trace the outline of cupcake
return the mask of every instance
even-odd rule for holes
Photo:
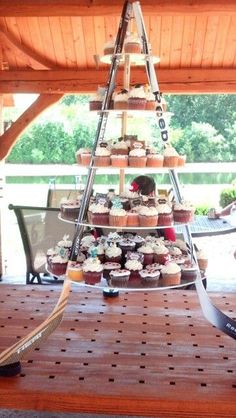
[[[171,262],[170,262],[164,266],[163,267],[161,270],[162,284],[164,286],[169,286],[180,285],[181,281],[181,269],[179,265],[175,263]]]
[[[192,205],[187,202],[184,202],[180,203],[175,203],[173,207],[173,214],[174,220],[175,222],[186,223],[190,222],[192,219],[193,209]]]
[[[68,200],[62,203],[61,202],[60,209],[61,217],[64,219],[75,221],[78,217],[79,213],[80,205],[77,200]]]
[[[122,140],[120,140],[112,145],[111,150],[111,154],[114,155],[128,155],[128,145],[126,141]]]
[[[141,168],[146,167],[147,160],[146,151],[145,149],[141,148],[134,148],[136,149],[132,149],[129,153],[129,166],[134,167],[139,167]]]
[[[100,109],[102,109],[103,99],[104,101],[105,89],[106,91],[105,87],[99,87],[96,94],[93,96],[92,97],[89,102],[89,107],[90,111],[102,110]]]
[[[121,262],[122,255],[122,251],[120,247],[119,247],[114,243],[112,244],[110,244],[105,250],[105,260],[106,262],[119,263]]]
[[[80,155],[81,165],[85,166],[89,166],[91,161],[91,157],[92,155],[91,151],[87,150],[85,151],[83,151]]]
[[[159,282],[160,275],[160,271],[156,269],[145,269],[140,271],[141,283],[143,287],[151,288],[156,287],[158,286]]]
[[[132,238],[132,240],[135,244],[135,248],[136,250],[140,247],[145,244],[145,240],[142,236],[135,234]]]
[[[127,224],[127,214],[125,210],[121,208],[114,208],[112,207],[109,214],[109,225],[112,226],[121,227],[125,227]]]
[[[88,148],[80,148],[77,152],[76,150],[76,155],[75,153],[77,163],[80,165],[82,164],[81,155],[84,154],[90,154],[91,156],[91,150]]]
[[[166,202],[160,203],[162,202],[158,202],[157,204],[158,216],[158,226],[171,226],[173,223],[173,212],[171,206]]]
[[[106,167],[110,166],[111,161],[110,158],[110,151],[108,148],[104,147],[100,147],[98,146],[95,152],[94,161],[94,166],[101,167]]]
[[[121,239],[118,244],[122,251],[123,259],[125,259],[125,257],[128,251],[134,251],[135,247],[135,242],[133,242],[133,240],[125,238],[123,239]]]
[[[163,245],[155,245],[153,246],[154,254],[154,262],[160,264],[164,265],[164,264],[168,262],[170,258],[170,256],[168,248]]]
[[[111,165],[114,167],[123,168],[128,166],[128,156],[126,155],[111,155]]]
[[[155,168],[163,167],[164,156],[160,154],[154,154],[150,153],[148,154],[147,155],[147,167],[157,167]]]
[[[124,52],[127,53],[131,53],[140,54],[141,52],[141,42],[137,34],[135,33],[131,33],[125,38],[124,43]]]
[[[180,266],[181,268],[181,278],[182,280],[191,281],[195,281],[197,277],[198,273],[198,268],[196,264],[189,261],[190,262],[186,262]]]
[[[153,263],[153,256],[154,258],[153,250],[152,246],[147,244],[145,244],[141,246],[137,249],[137,252],[139,252],[143,254],[144,258],[143,263],[145,266]]]
[[[77,264],[73,265],[73,264],[69,266],[68,265],[67,274],[68,278],[73,281],[79,282],[83,281],[83,272],[81,264]]]
[[[127,212],[127,226],[134,227],[139,226],[139,217],[138,213],[135,210],[131,210]]]
[[[103,49],[104,55],[112,55],[114,52],[115,43],[115,39],[111,38],[110,40],[106,42]]]
[[[138,84],[136,85],[130,89],[128,97],[128,109],[137,110],[144,110],[146,106],[146,94],[143,85]]]
[[[146,103],[145,110],[151,110],[155,111],[157,105],[154,94],[150,91],[146,93]]]
[[[130,271],[127,269],[118,269],[116,270],[112,270],[110,273],[110,279],[111,277],[110,285],[116,287],[127,287],[130,276]]]
[[[140,272],[143,268],[143,264],[138,260],[134,259],[130,259],[126,261],[125,265],[125,269],[129,270],[130,272],[130,280],[136,280],[136,279],[140,280]]]
[[[86,284],[94,285],[100,282],[102,275],[103,269],[103,265],[98,258],[94,257],[88,257],[84,262],[82,266],[84,280]]]
[[[168,145],[164,150],[163,156],[164,154],[164,159],[163,166],[168,168],[177,167],[178,165],[178,159],[179,157],[177,152],[172,146]]]
[[[109,208],[106,206],[102,204],[98,203],[93,203],[89,208],[90,213],[91,211],[91,223],[94,225],[109,225]]]
[[[114,109],[120,110],[124,110],[128,108],[128,90],[124,89],[122,89],[122,90],[115,94],[114,97]]]
[[[139,220],[140,226],[145,227],[153,227],[157,226],[158,220],[158,212],[156,208],[152,206],[148,207],[149,206],[141,206],[139,210]]]
[[[64,257],[58,254],[57,255],[50,257],[50,259],[48,261],[48,266],[49,270],[53,275],[58,276],[62,276],[66,274],[67,267],[68,261],[68,257],[64,256]]]
[[[197,260],[200,271],[201,270],[205,272],[206,268],[207,270],[208,264],[208,258],[205,252],[206,251],[201,250],[197,250],[199,251],[196,251]]]
[[[103,266],[103,277],[109,282],[111,277],[110,276],[111,271],[115,270],[119,270],[121,268],[121,264],[120,263],[112,262],[105,262]]]
[[[105,262],[105,252],[104,245],[102,243],[98,243],[100,244],[92,246],[88,249],[88,254],[90,255],[92,254],[94,250],[96,250],[96,254],[98,259],[99,259],[102,264]]]
[[[69,235],[64,235],[62,240],[58,241],[57,246],[56,244],[56,249],[57,253],[60,253],[60,255],[64,256],[64,255],[69,258],[72,245],[72,241],[69,239]]]

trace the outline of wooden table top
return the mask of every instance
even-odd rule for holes
[[[179,418],[189,417],[236,417],[236,367],[235,341],[212,326],[203,317],[195,291],[183,290],[139,292],[121,292],[118,298],[104,299],[100,290],[73,286],[63,321],[50,337],[37,348],[27,354],[22,361],[22,372],[19,376],[8,378],[0,378],[0,408],[70,412],[81,412]],[[13,286],[0,284],[0,347],[1,351],[28,333],[45,319],[54,307],[60,292],[60,286]],[[232,293],[222,294],[213,292],[210,297],[218,307],[231,317],[236,317],[236,295]]]

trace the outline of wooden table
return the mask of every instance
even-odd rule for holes
[[[236,406],[235,341],[212,326],[205,320],[201,312],[195,291],[180,290],[143,292],[121,292],[118,298],[104,299],[100,290],[73,286],[69,301],[62,323],[52,335],[22,361],[22,375],[11,378],[0,378],[0,408],[24,409],[69,412],[84,412],[110,414],[120,414],[161,417],[218,417],[236,417]],[[51,311],[59,295],[60,287],[50,286],[12,286],[0,284],[0,351],[13,343],[43,321]],[[236,296],[232,293],[225,294],[215,293],[210,295],[215,304],[231,317],[235,317],[236,309]]]

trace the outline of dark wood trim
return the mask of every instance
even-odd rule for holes
[[[97,85],[107,84],[108,70],[101,69],[97,70],[88,70],[84,71],[66,70],[28,71],[0,71],[0,94],[13,93],[28,93],[61,94],[91,93],[97,90]],[[195,94],[208,93],[236,93],[236,69],[209,69],[195,68],[193,69],[158,69],[157,73],[160,86],[160,90],[166,93],[185,94],[191,93]],[[147,79],[145,69],[133,69],[131,76],[131,83],[147,83]],[[117,89],[123,86],[123,72],[118,72],[117,83]]]
[[[15,143],[20,134],[24,131],[35,118],[47,108],[57,102],[64,94],[41,94],[31,106],[0,136],[0,160],[4,159],[8,154]]]
[[[13,16],[17,17],[22,16],[79,16],[120,15],[124,1],[122,0],[99,0],[95,1],[87,0],[36,0],[0,0],[0,16]],[[230,14],[236,12],[236,5],[235,0],[220,1],[212,0],[195,0],[191,1],[187,0],[180,0],[176,1],[162,0],[158,1],[154,0],[142,0],[142,9],[144,13],[161,14],[188,14],[197,13],[201,14],[205,13],[209,15],[214,13],[221,14]]]

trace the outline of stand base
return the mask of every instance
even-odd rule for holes
[[[19,361],[17,362],[2,366],[0,366],[0,376],[5,377],[10,377],[15,376],[21,372],[21,364]]]
[[[119,290],[114,288],[110,288],[108,289],[104,289],[103,291],[103,295],[104,297],[113,298],[119,296]]]

